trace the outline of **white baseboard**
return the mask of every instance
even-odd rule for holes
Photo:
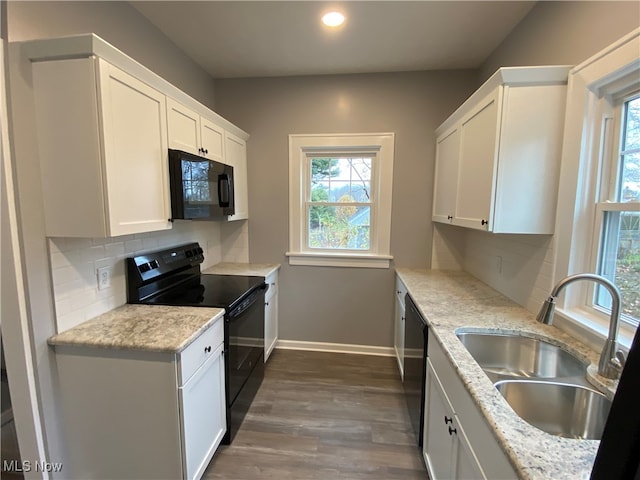
[[[300,350],[327,352],[369,355],[386,356],[395,356],[393,347],[389,347],[362,345],[334,343],[282,340],[278,340],[275,348],[279,349]]]

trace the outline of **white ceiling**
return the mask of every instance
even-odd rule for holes
[[[536,2],[530,1],[360,1],[326,2],[297,1],[132,1],[132,5],[215,78],[274,76],[477,68],[530,10]],[[342,11],[348,18],[343,26],[331,31],[321,25],[320,16],[331,8]]]

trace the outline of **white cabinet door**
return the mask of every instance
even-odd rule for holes
[[[200,133],[200,116],[195,112],[182,105],[171,98],[167,97],[168,127],[168,138],[169,148],[184,151],[192,154],[199,155],[201,142]]]
[[[200,478],[207,466],[226,431],[226,418],[223,346],[221,344],[211,356],[179,390],[180,406],[183,440],[182,446],[185,478],[189,480]]]
[[[460,148],[460,130],[457,125],[437,138],[434,180],[434,193],[433,216],[431,220],[446,223],[452,223],[455,213],[459,154]]]
[[[234,167],[234,189],[235,215],[227,217],[229,221],[240,220],[247,219],[249,215],[248,210],[248,190],[247,163],[246,142],[242,139],[228,132],[225,132],[225,150],[226,156],[225,163]]]
[[[170,228],[170,205],[167,156],[167,134],[165,96],[121,70],[99,59],[101,104],[104,133],[104,160],[110,236],[115,236]]]
[[[491,229],[491,213],[493,208],[495,168],[497,155],[496,149],[498,121],[498,98],[502,88],[498,87],[462,120],[460,134],[460,145],[459,168],[456,199],[455,224],[462,226],[485,230]]]
[[[94,57],[37,62],[33,64],[34,97],[35,101],[46,232],[47,236],[76,237],[106,237],[160,230],[171,228],[167,149],[166,96],[103,60]]]
[[[455,429],[452,407],[428,358],[427,363],[425,406],[425,420],[423,442],[423,454],[431,480],[450,479],[454,478],[454,458],[457,440],[454,434],[449,431]]]
[[[225,131],[220,127],[211,121],[201,116],[200,128],[201,138],[201,146],[202,150],[200,154],[205,157],[218,162],[225,163],[225,153],[224,149],[225,143]]]
[[[423,453],[431,480],[443,479],[478,480],[487,479],[466,436],[463,428],[431,363],[428,358],[427,367],[425,397],[425,424],[423,440]]]
[[[265,281],[268,285],[268,288],[265,300],[265,335],[264,358],[264,362],[266,363],[276,344],[278,339],[278,273],[277,271],[268,276]]]
[[[167,97],[169,148],[185,151],[197,155],[216,161],[224,163],[224,129],[213,122],[171,98]]]
[[[472,448],[463,428],[460,424],[456,414],[455,419],[456,436],[458,441],[454,463],[455,478],[462,480],[470,479],[477,480],[482,480],[487,478]],[[509,477],[502,477],[505,479],[511,478]]]

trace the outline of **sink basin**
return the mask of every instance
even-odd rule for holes
[[[509,378],[560,378],[579,377],[584,378],[588,364],[559,347],[545,341],[517,335],[461,332],[457,336],[473,357],[493,381]]]
[[[506,380],[495,383],[496,387],[516,413],[526,422],[548,433],[564,437],[578,439],[600,439],[604,429],[610,408],[611,402],[602,394],[594,390],[582,386],[541,381],[519,380]]]

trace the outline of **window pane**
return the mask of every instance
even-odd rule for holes
[[[624,121],[625,125],[623,142],[622,146],[623,150],[628,150],[636,148],[640,148],[640,97],[626,102],[625,115]]]
[[[599,273],[613,282],[620,289],[622,296],[622,313],[631,317],[637,322],[640,318],[640,212],[606,212]],[[598,286],[596,289],[594,303],[610,311],[611,305],[610,296],[606,289]]]
[[[640,201],[640,153],[634,153],[632,154],[622,155],[622,181],[620,191],[621,196],[620,201],[625,202],[636,202]]]
[[[373,158],[345,157],[336,157],[334,158],[311,158],[311,190],[313,198],[313,192],[316,187],[322,187],[327,193],[327,198],[318,201],[325,200],[331,202],[371,202],[371,173]]]
[[[309,248],[330,249],[370,250],[370,206],[359,207],[353,206],[336,206],[310,205],[308,223],[309,229]]]
[[[312,185],[311,196],[310,200],[313,202],[325,202],[329,201],[329,191],[328,186],[322,183],[320,184]]]
[[[621,153],[620,157],[621,161],[619,193],[620,196],[619,201],[623,202],[640,201],[640,96],[625,103],[622,133]]]
[[[331,158],[311,158],[311,178],[312,184],[318,183],[323,181],[327,183],[331,176],[337,174],[339,169],[337,165],[338,163],[337,159]]]
[[[352,202],[353,200],[350,194],[350,182],[348,181],[335,180],[334,182],[332,179],[330,190],[329,198],[331,202]]]

